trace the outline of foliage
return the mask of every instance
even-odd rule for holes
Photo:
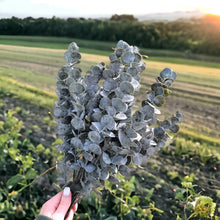
[[[197,156],[199,160],[202,164],[207,164],[208,162],[215,161],[219,161],[220,159],[220,155],[218,151],[217,150],[218,148],[215,149],[213,146],[208,145],[205,143],[194,142],[190,140],[187,140],[183,138],[176,138],[175,143],[175,150],[170,149],[172,148],[167,147],[163,149],[163,152],[166,153],[170,153],[176,156],[186,157],[190,158],[190,156]],[[215,143],[212,144],[215,145]]]
[[[0,94],[8,95],[12,95],[19,98],[24,101],[29,101],[30,103],[35,104],[48,109],[51,109],[55,100],[56,100],[55,96],[48,92],[29,86],[23,84],[9,78],[3,77],[0,76]]]
[[[129,220],[135,219],[140,220],[145,219],[152,220],[155,212],[159,213],[163,213],[163,211],[155,207],[154,203],[151,199],[153,194],[153,190],[147,190],[146,188],[144,203],[142,200],[142,204],[145,203],[144,207],[140,205],[140,196],[136,195],[137,189],[136,185],[137,181],[134,176],[129,180],[124,179],[121,175],[121,181],[119,185],[112,184],[108,181],[105,182],[105,188],[98,191],[101,195],[94,192],[91,193],[91,195],[86,197],[81,200],[78,211],[74,219],[81,219],[79,220],[88,219],[112,220],[123,219],[131,219]]]
[[[213,199],[208,196],[202,196],[201,193],[197,193],[194,188],[196,186],[192,184],[194,178],[187,176],[182,180],[182,188],[177,189],[175,199],[180,200],[184,205],[184,215],[181,217],[185,220],[188,220],[192,218],[199,217],[199,219],[206,218],[204,219],[209,219],[213,217],[214,217],[215,209],[217,204],[213,202]],[[179,215],[178,214],[178,219],[180,220],[181,219]]]
[[[113,21],[129,22],[136,22],[139,20],[132,15],[124,14],[121,15],[115,14],[111,16],[110,20]]]
[[[56,152],[46,149],[41,145],[35,146],[27,139],[21,135],[22,122],[12,115],[16,112],[15,111],[9,110],[4,116],[4,120],[0,121],[0,174],[1,178],[0,185],[0,218],[4,218],[5,220],[10,219],[10,220],[23,218],[28,219],[33,219],[37,214],[42,201],[46,200],[46,195],[43,196],[42,187],[34,183],[34,181],[39,175],[43,171],[49,167],[54,161],[53,157],[55,156]],[[44,164],[45,159],[49,161]]]
[[[60,145],[59,149],[65,154],[65,159],[59,163],[60,170],[66,170],[64,178],[66,183],[68,174],[73,172],[73,192],[77,193],[78,197],[82,197],[101,185],[107,180],[114,184],[120,182],[116,174],[120,174],[124,176],[128,175],[132,164],[138,166],[148,159],[148,157],[154,154],[164,147],[170,138],[169,134],[178,132],[179,128],[178,124],[182,121],[183,115],[178,112],[169,120],[160,121],[156,115],[161,113],[156,107],[161,107],[165,102],[165,98],[169,95],[170,87],[178,75],[171,68],[165,68],[156,79],[156,83],[152,84],[151,89],[142,103],[142,107],[133,113],[131,108],[135,105],[134,97],[139,87],[140,74],[144,71],[145,65],[137,47],[129,45],[122,40],[117,43],[114,53],[109,55],[110,63],[106,68],[103,62],[91,67],[83,79],[80,67],[77,65],[81,57],[78,46],[74,43],[70,44],[67,52],[65,52],[65,58],[68,64],[62,66],[58,73],[57,82],[57,91],[58,100],[55,104],[54,115],[58,123],[56,131],[64,143]]]
[[[0,33],[6,35],[19,35],[52,36],[64,36],[91,40],[112,41],[116,41],[123,39],[129,43],[134,44],[140,47],[159,49],[170,49],[175,50],[188,51],[186,55],[193,52],[220,56],[220,50],[218,42],[220,35],[220,30],[218,22],[214,23],[208,19],[202,19],[186,21],[160,22],[147,22],[149,23],[136,22],[132,15],[124,15],[120,16],[113,16],[114,20],[106,20],[75,18],[62,19],[54,17],[50,18],[36,18],[29,17],[22,19],[14,17],[7,19],[0,19]],[[220,18],[216,18],[217,21]]]

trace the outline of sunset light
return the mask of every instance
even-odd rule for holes
[[[166,0],[168,1],[160,0],[156,0],[152,1],[148,0],[136,0],[134,5],[133,1],[121,0],[122,1],[115,0],[107,1],[103,4],[103,0],[95,0],[91,1],[87,0],[76,1],[68,0],[20,0],[18,1],[14,0],[0,1],[0,17],[9,17],[13,16],[24,17],[28,16],[37,17],[41,16],[46,17],[50,17],[54,16],[61,17],[86,17],[84,18],[92,17],[90,18],[99,17],[109,17],[114,14],[132,14],[137,17],[148,14],[162,13],[191,12],[197,12],[201,14],[211,14],[220,15],[220,7],[219,0],[186,0],[182,1]]]
[[[204,8],[200,9],[200,11],[206,14],[220,15],[220,7],[219,3],[215,6],[217,7],[208,8]]]

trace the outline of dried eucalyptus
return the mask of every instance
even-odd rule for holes
[[[178,125],[182,120],[182,114],[178,112],[170,119],[160,122],[156,115],[161,112],[156,108],[162,106],[169,93],[169,89],[177,75],[172,69],[166,68],[161,72],[155,83],[151,86],[151,90],[146,95],[146,100],[143,101],[140,109],[132,113],[132,108],[134,105],[134,96],[139,87],[140,75],[145,69],[145,65],[137,47],[131,46],[124,41],[120,40],[109,57],[111,62],[107,66],[102,62],[90,68],[86,75],[82,74],[81,70],[78,66],[81,57],[78,46],[74,43],[70,44],[67,52],[65,53],[66,65],[62,66],[58,73],[57,82],[57,94],[58,100],[55,104],[54,113],[57,123],[57,133],[64,142],[58,147],[65,155],[64,161],[59,163],[62,168],[68,172],[72,171],[72,190],[78,198],[88,194],[97,187],[103,185],[106,179],[115,184],[119,182],[117,175],[128,175],[130,170],[130,163],[138,166],[147,160],[150,156],[158,151],[164,146],[170,138],[169,133],[175,133],[179,129]]]

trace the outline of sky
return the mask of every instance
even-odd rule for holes
[[[107,0],[109,1],[101,0],[0,0],[0,18],[9,18],[13,16],[22,18],[30,16],[35,17],[47,17],[49,18],[53,16],[65,18],[70,17],[100,18],[105,17],[109,17],[114,14],[132,14],[135,16],[154,13],[161,13],[181,11],[196,11],[198,10],[204,13],[211,13],[220,15],[220,0]]]

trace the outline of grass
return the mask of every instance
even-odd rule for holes
[[[56,98],[55,94],[54,94],[40,90],[30,86],[24,85],[26,84],[18,83],[17,81],[3,77],[0,77],[0,94],[4,96],[8,95],[16,97],[22,100],[22,101],[26,101],[30,103],[41,107],[46,109],[51,110],[52,106],[53,106],[56,99]]]
[[[203,135],[205,134],[199,133],[194,129],[186,128],[181,128],[179,135],[183,137],[188,140],[192,140],[194,142],[198,142],[202,144],[206,143],[209,147],[209,148],[213,148],[215,149],[220,147],[220,142],[219,138],[215,138],[208,136]]]
[[[88,40],[72,38],[62,37],[52,37],[30,36],[18,36],[4,35],[0,35],[0,44],[11,45],[23,46],[30,47],[47,48],[56,49],[66,49],[68,44],[73,41],[77,42],[79,46],[82,53],[101,55],[108,56],[112,50],[115,45],[115,42],[92,41]],[[187,52],[156,49],[140,48],[141,53],[149,56],[151,61],[169,62],[174,63],[185,64],[194,66],[197,65],[211,67],[216,68],[220,68],[220,57],[209,56],[196,54],[191,54]]]
[[[43,92],[45,90],[50,91],[54,91],[55,79],[55,78],[45,74],[46,75],[37,74],[31,71],[18,69],[17,68],[1,67],[0,68],[0,75],[6,78],[8,78],[14,81],[22,83],[22,85],[31,85],[34,81],[34,86],[38,88],[42,89]],[[39,95],[39,92],[38,93]]]

